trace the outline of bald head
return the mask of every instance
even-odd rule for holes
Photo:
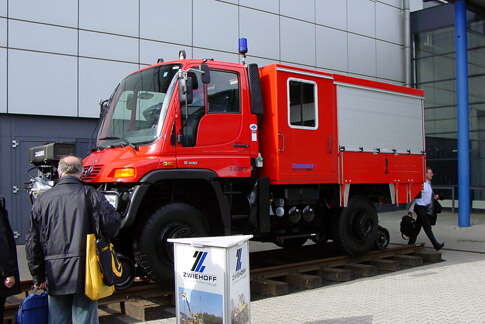
[[[83,170],[83,167],[81,159],[75,156],[66,156],[60,160],[58,167],[58,171],[60,178],[67,176],[74,176],[78,178],[80,178],[82,174]]]

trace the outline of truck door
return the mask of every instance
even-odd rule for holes
[[[203,85],[199,74],[194,75],[197,80],[194,84],[194,98],[192,104],[180,107],[180,112],[178,120],[179,134],[181,139],[177,145],[177,168],[193,168],[214,170],[221,177],[248,177],[251,173],[250,148],[251,142],[249,126],[244,128],[244,115],[248,113],[248,98],[243,97],[241,91],[241,84],[246,81],[242,70],[211,69],[210,74],[211,80],[209,84]],[[193,138],[191,142],[186,141],[187,137]]]
[[[278,149],[281,181],[289,183],[303,183],[329,183],[337,181],[337,162],[335,101],[334,86],[332,80],[315,76],[295,74],[281,71],[278,78],[280,96],[279,97],[279,116]]]

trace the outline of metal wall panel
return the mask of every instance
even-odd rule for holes
[[[0,153],[2,157],[0,164],[0,196],[6,197],[10,221],[14,231],[20,234],[16,244],[24,243],[26,233],[30,224],[30,211],[31,205],[27,193],[23,188],[23,184],[30,178],[27,172],[30,167],[28,160],[28,148],[33,146],[55,141],[76,144],[76,155],[81,156],[87,155],[89,148],[95,143],[89,139],[97,124],[97,120],[51,118],[4,115],[0,115]],[[62,134],[53,135],[52,129],[66,129]],[[20,189],[16,194],[13,190],[14,186]],[[16,143],[13,148],[12,141]]]
[[[140,40],[140,64],[155,64],[158,58],[162,58],[166,61],[179,59],[178,54],[180,50],[185,50],[188,58],[192,58],[192,48],[188,46],[180,45],[175,45],[171,44],[152,41]]]
[[[347,0],[332,1],[331,7],[330,9],[327,1],[315,0],[316,10],[316,22],[319,24],[328,26],[344,30],[348,29],[347,28]]]
[[[194,48],[193,51],[193,57],[198,59],[209,58],[217,60],[239,63],[239,56],[238,54],[228,53],[216,51]]]
[[[0,46],[7,46],[7,19],[3,18],[0,18]]]
[[[0,16],[6,17],[7,15],[7,0],[0,0]]]
[[[252,63],[256,63],[260,67],[267,65],[278,63],[278,60],[275,60],[265,59],[257,57],[247,56],[246,61],[247,64]]]
[[[339,145],[345,146],[346,151],[359,151],[361,147],[367,152],[375,152],[377,147],[383,152],[390,152],[394,149],[399,153],[408,153],[408,149],[414,154],[419,154],[424,151],[423,134],[423,99],[400,95],[338,85],[337,90],[338,127]]]
[[[192,39],[192,0],[142,0],[140,3],[140,36],[144,38],[180,44],[191,45]]]
[[[348,71],[348,44],[347,37],[348,33],[334,29],[321,26],[317,26],[316,35],[316,50],[317,54],[316,59],[317,66],[342,71]]]
[[[57,27],[43,24],[31,23],[21,21],[9,20],[9,46],[16,48],[59,53],[66,54],[76,55],[78,43],[77,40],[77,31],[74,29],[61,27]]]
[[[81,28],[132,36],[138,36],[139,32],[139,1],[100,0],[79,0],[79,27]]]
[[[0,48],[0,113],[6,113],[7,111],[7,50],[3,48]]]
[[[79,54],[83,56],[108,59],[118,60],[138,63],[138,40],[134,38],[128,37],[118,36],[93,32],[79,31]]]
[[[376,78],[374,79],[377,81],[386,83],[391,84],[402,86],[406,85],[404,83],[404,82],[393,81],[388,79]]]
[[[240,8],[239,16],[240,22],[240,37],[245,37],[249,39],[249,51],[252,55],[275,59],[279,59],[280,54],[279,51],[279,19],[278,15],[270,14],[256,10],[245,8]]]
[[[316,25],[285,17],[281,17],[281,60],[291,62],[310,65],[316,65],[315,52],[315,26]]]
[[[39,22],[73,27],[77,27],[78,19],[78,0],[44,0],[40,1],[24,0],[10,0],[8,8],[9,12],[8,14],[9,18],[14,18]],[[103,12],[102,20],[108,16]],[[105,2],[103,1],[97,1],[98,4]],[[82,3],[86,1],[84,0],[80,2]]]
[[[349,72],[370,76],[376,76],[376,40],[371,38],[361,36],[352,34],[348,34],[349,42],[348,48],[349,62]]]
[[[315,22],[315,0],[301,0],[297,1],[291,0],[280,0],[280,14],[286,16],[295,18],[303,20],[310,22]]]
[[[398,8],[402,8],[402,0],[379,0],[377,1],[382,2],[395,7]],[[422,3],[424,1],[422,0],[418,0]]]
[[[245,6],[253,8],[270,12],[277,13],[279,12],[279,0],[263,0],[265,1],[257,0],[239,0],[239,4],[242,6]]]
[[[211,0],[198,0],[193,2],[194,6],[193,15],[193,27],[194,32],[193,39],[194,45],[199,47],[232,52],[237,52],[238,22],[238,7],[234,5]]]
[[[12,210],[13,206],[11,194],[12,187],[13,169],[13,156],[11,153],[11,125],[7,122],[8,116],[4,114],[0,114],[0,156],[2,157],[0,160],[0,196],[6,198],[6,205],[8,210],[11,211]],[[14,215],[10,211],[9,218],[10,222],[12,226],[13,231],[17,231],[17,227],[13,224],[15,219]]]
[[[101,99],[107,99],[112,93],[119,82],[130,73],[135,71],[139,68],[137,64],[133,64],[91,59],[79,58],[79,117],[99,117],[99,106],[98,104]]]
[[[376,36],[377,38],[401,44],[403,43],[403,18],[401,10],[391,6],[379,3],[376,3]]]
[[[371,37],[375,37],[375,2],[370,0],[348,0],[348,24],[349,30],[353,32]]]
[[[17,50],[9,50],[8,67],[9,71],[8,78],[8,99],[9,113],[61,116],[77,116],[77,58],[69,56],[30,52]]]
[[[401,64],[404,60],[404,54],[402,46],[389,43],[377,40],[377,51],[376,55],[377,61],[377,77],[384,78],[394,80],[404,80],[404,66]]]

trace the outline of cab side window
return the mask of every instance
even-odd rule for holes
[[[240,113],[240,94],[238,73],[232,72],[211,70],[211,81],[208,85],[207,89],[208,99],[208,113]]]
[[[200,118],[205,112],[205,103],[204,86],[202,82],[200,74],[196,73],[190,72],[188,77],[192,78],[193,90],[193,100],[191,104],[185,105],[182,108],[182,122],[184,126],[189,117],[200,119]]]
[[[313,81],[289,79],[288,82],[288,89],[289,123],[290,127],[295,128],[314,129],[318,128],[318,123],[316,111],[317,104],[316,91],[316,85]]]

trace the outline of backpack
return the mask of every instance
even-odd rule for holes
[[[17,312],[16,320],[18,324],[48,324],[48,296],[47,292],[43,292],[39,294],[32,293],[27,296],[21,304]]]
[[[416,228],[416,220],[412,217],[408,215],[406,215],[402,217],[400,225],[400,229],[403,239],[407,239],[404,237],[410,237],[414,235]]]

